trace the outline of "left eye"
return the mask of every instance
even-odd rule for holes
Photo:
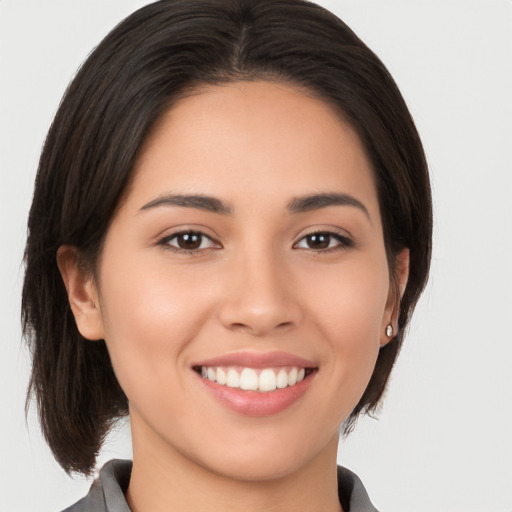
[[[187,231],[189,232],[182,232],[174,234],[163,239],[159,244],[169,246],[179,251],[195,251],[209,248],[217,246],[211,238],[204,234],[199,232]]]
[[[350,239],[341,235],[329,232],[318,232],[316,233],[312,233],[302,238],[295,246],[296,248],[305,249],[311,249],[320,251],[337,248],[344,248],[352,246],[352,243]]]

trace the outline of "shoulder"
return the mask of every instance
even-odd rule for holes
[[[130,460],[114,460],[107,463],[101,470],[98,477],[93,483],[87,495],[73,505],[62,512],[131,512],[124,495],[128,486],[132,465]],[[378,512],[371,502],[367,492],[358,475],[339,465],[337,471],[339,498],[344,510],[348,512]]]
[[[83,498],[63,511],[64,512],[131,512],[127,504],[124,495],[128,485],[131,472],[132,464],[130,460],[112,460],[103,466],[97,479],[93,482],[87,495]]]
[[[338,466],[337,474],[338,476],[338,489],[340,502],[345,512],[378,512],[371,502],[368,494],[361,480],[356,474],[344,467]]]

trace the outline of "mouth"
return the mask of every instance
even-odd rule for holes
[[[267,416],[283,412],[301,400],[311,387],[319,368],[314,362],[285,352],[274,351],[266,353],[240,352],[228,354],[194,363],[191,368],[197,375],[199,381],[203,384],[202,389],[219,403],[231,410],[246,416],[258,417]]]
[[[257,391],[263,393],[296,386],[298,384],[311,375],[316,369],[312,367],[294,366],[270,367],[258,368],[234,366],[211,366],[201,365],[199,366],[194,366],[193,370],[206,380],[217,383],[218,385],[245,391]]]

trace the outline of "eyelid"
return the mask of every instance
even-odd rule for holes
[[[205,225],[196,223],[182,223],[184,224],[168,225],[163,229],[159,230],[157,234],[154,235],[152,243],[157,244],[161,241],[180,234],[193,233],[200,234],[213,240],[218,243],[219,235],[209,227]]]
[[[158,237],[154,244],[177,253],[198,254],[211,249],[219,249],[223,248],[217,237],[206,232],[208,230],[202,226],[179,226]],[[347,250],[352,248],[356,245],[352,236],[345,230],[332,226],[313,228],[309,231],[301,233],[296,239],[292,246],[293,249],[306,250],[317,253],[335,252],[341,250]],[[168,243],[179,235],[193,234],[198,235],[209,240],[211,244],[207,247],[191,249],[185,249]],[[308,237],[317,234],[321,234],[335,238],[338,242],[334,247],[329,247],[322,249],[318,249],[307,247],[297,247],[302,241]]]
[[[166,249],[176,253],[195,254],[199,254],[210,249],[218,249],[223,247],[212,235],[205,233],[202,229],[194,228],[180,227],[159,237],[156,242],[156,245],[161,246]],[[191,234],[198,235],[211,241],[211,246],[207,247],[192,249],[185,249],[170,244],[169,242],[181,235]]]
[[[293,244],[293,248],[301,250],[307,250],[318,253],[332,252],[342,250],[347,250],[352,248],[356,245],[351,235],[349,235],[346,231],[337,229],[332,227],[327,228],[317,228],[305,233],[301,234],[297,241]],[[339,243],[333,247],[329,247],[324,249],[316,249],[306,247],[302,248],[296,246],[301,242],[309,236],[320,234],[326,235],[336,239]]]

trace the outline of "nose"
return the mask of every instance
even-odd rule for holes
[[[224,285],[225,296],[218,311],[220,321],[228,330],[240,330],[255,336],[261,336],[287,331],[298,325],[302,318],[302,310],[289,269],[276,258],[265,254],[253,255],[240,257],[230,267]]]

